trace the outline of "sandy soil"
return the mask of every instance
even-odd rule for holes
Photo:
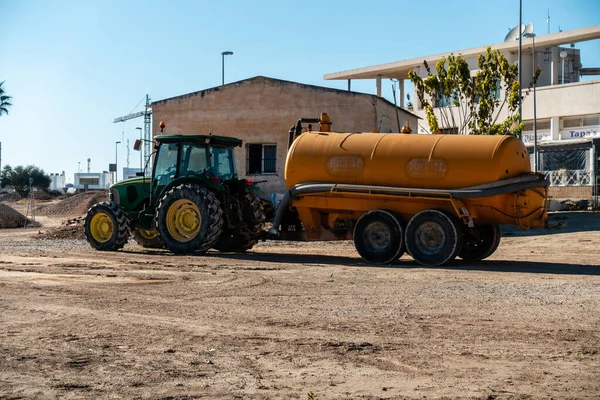
[[[35,240],[40,231],[60,225],[61,219],[53,215],[36,217],[42,228],[0,229],[0,399],[58,398],[71,399],[125,398],[158,399],[277,399],[518,398],[600,398],[600,214],[571,212],[569,226],[559,233],[518,235],[510,230],[491,260],[469,264],[456,262],[444,267],[424,268],[405,255],[397,265],[382,267],[363,264],[350,243],[261,243],[246,255],[210,253],[206,256],[175,256],[163,251],[145,251],[131,240],[121,252],[96,252],[83,240],[64,239]]]

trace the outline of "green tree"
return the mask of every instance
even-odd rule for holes
[[[3,82],[0,82],[0,116],[2,116],[2,114],[8,114],[8,108],[12,105],[11,101],[12,97],[5,94],[3,87],[2,87],[5,81],[1,81]]]
[[[523,128],[518,111],[520,86],[518,79],[518,66],[510,64],[501,53],[488,47],[485,54],[478,55],[478,70],[473,74],[465,60],[460,55],[456,57],[452,54],[436,63],[436,74],[432,73],[428,64],[423,62],[428,75],[424,78],[419,77],[414,70],[409,71],[409,78],[414,84],[415,92],[423,107],[432,133],[485,134],[519,135]],[[505,106],[507,111],[507,117],[503,120],[498,120]],[[536,81],[541,71],[538,65],[532,84]],[[433,110],[438,110],[439,118]],[[504,90],[504,96],[498,95]]]
[[[29,193],[29,179],[32,178],[32,187],[36,188],[39,190],[48,189],[52,179],[44,173],[44,170],[32,165],[24,167],[22,166],[18,166],[13,169],[10,165],[5,165],[0,174],[0,188],[10,187],[14,188],[15,191],[25,198]]]

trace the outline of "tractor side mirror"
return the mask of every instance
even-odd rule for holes
[[[140,151],[142,147],[142,140],[138,139],[136,139],[133,147],[135,151]]]

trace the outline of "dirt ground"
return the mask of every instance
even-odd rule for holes
[[[41,228],[0,229],[0,399],[60,398],[69,399],[129,398],[150,399],[267,399],[540,398],[600,398],[600,213],[568,213],[568,228],[553,234],[532,233],[524,235],[507,230],[498,251],[487,261],[467,264],[456,261],[445,267],[427,268],[417,265],[406,255],[395,266],[372,266],[362,263],[350,242],[322,243],[263,242],[245,255],[210,253],[205,256],[175,256],[163,251],[145,251],[131,240],[121,252],[96,252],[82,239],[35,239],[64,222],[65,216],[37,215]]]

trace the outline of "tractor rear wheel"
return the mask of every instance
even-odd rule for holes
[[[185,184],[170,189],[161,199],[158,204],[155,222],[159,238],[167,249],[175,253],[184,253],[205,252],[213,245],[220,235],[223,223],[222,211],[218,200],[213,193],[197,185]]]
[[[224,232],[213,247],[217,250],[223,252],[245,252],[251,249],[258,241],[258,236],[262,230],[264,225],[265,217],[264,209],[260,200],[253,194],[247,193],[242,201],[242,225],[234,232]]]
[[[158,232],[154,229],[148,230],[139,228],[134,230],[132,235],[136,242],[141,246],[145,248],[162,248],[163,245],[158,236]]]
[[[425,210],[415,215],[408,224],[406,230],[406,248],[409,254],[420,264],[428,266],[436,266],[445,264],[455,258],[460,251],[463,239],[461,227],[455,219],[443,212],[436,210]]]
[[[480,261],[492,255],[497,250],[501,237],[499,225],[476,225],[475,227],[467,229],[466,228],[463,237],[463,244],[460,252],[458,256],[465,261]]]
[[[398,260],[403,254],[405,250],[404,241],[404,230],[400,220],[388,211],[382,210],[372,210],[362,215],[357,222],[353,233],[355,247],[360,256],[367,262],[375,264],[389,264]]]
[[[124,247],[128,240],[129,236],[129,223],[126,217],[118,205],[113,202],[102,202],[94,205],[89,209],[85,217],[84,227],[85,235],[91,246],[97,250],[104,251],[115,251]]]

